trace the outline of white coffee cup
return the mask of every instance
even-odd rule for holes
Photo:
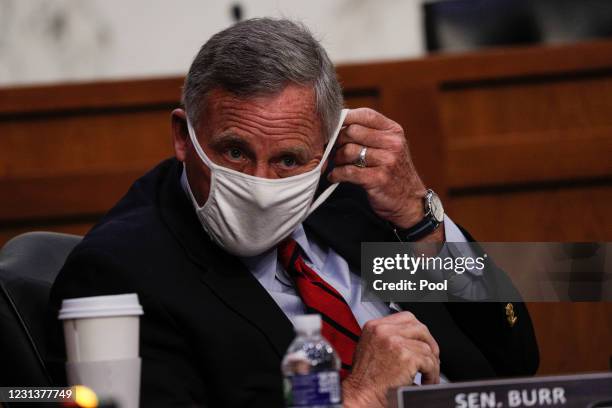
[[[64,322],[64,331],[67,359],[66,368],[69,385],[85,385],[93,389],[101,399],[113,399],[123,408],[137,408],[139,402],[141,362],[139,356],[139,320],[143,311],[136,294],[88,297],[63,300],[58,318]]]

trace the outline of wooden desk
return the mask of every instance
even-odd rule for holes
[[[562,46],[521,48],[384,63],[338,66],[348,107],[372,106],[404,126],[417,167],[427,183],[442,196],[449,215],[483,241],[557,241],[612,240],[612,218],[608,213],[612,199],[612,40]],[[179,105],[181,78],[158,79],[4,89],[0,91],[0,244],[18,233],[31,230],[63,231],[82,234],[125,193],[130,184],[154,164],[172,154],[169,117],[171,109]],[[612,304],[529,304],[542,352],[540,373],[563,373],[607,369],[612,349]]]

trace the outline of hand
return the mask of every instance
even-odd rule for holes
[[[345,127],[338,137],[338,150],[335,157],[336,166],[328,177],[330,182],[349,182],[363,187],[367,193],[370,204],[378,216],[401,228],[408,228],[419,222],[424,216],[423,199],[426,193],[426,189],[415,169],[404,132],[400,125],[370,108],[360,108],[349,111],[344,122]],[[367,167],[361,168],[354,165],[363,147],[367,147],[366,157]],[[437,228],[438,235],[444,228]]]
[[[348,408],[359,407],[387,407],[387,392],[391,387],[412,384],[417,372],[422,373],[422,384],[429,384],[439,383],[439,348],[436,342],[425,325],[418,321],[411,312],[402,312],[382,318],[370,321],[365,324],[355,353],[352,372],[343,382],[344,406]]]

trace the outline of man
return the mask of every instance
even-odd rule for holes
[[[456,303],[390,304],[361,301],[359,274],[360,243],[366,241],[397,241],[398,236],[434,242],[467,240],[458,227],[430,207],[438,205],[435,194],[425,188],[412,163],[402,127],[372,109],[351,109],[341,123],[342,95],[334,70],[324,50],[303,27],[285,20],[257,19],[240,23],[213,36],[198,53],[185,80],[182,108],[171,112],[175,158],[162,163],[134,184],[125,197],[92,229],[68,259],[53,288],[49,311],[53,331],[49,346],[49,363],[61,367],[64,361],[62,332],[56,317],[62,298],[137,292],[145,312],[141,320],[142,406],[283,406],[280,361],[294,335],[290,319],[306,312],[321,312],[324,322],[323,330],[338,351],[343,364],[343,394],[345,407],[384,407],[387,389],[398,385],[534,374],[539,360],[528,310],[515,302],[516,323],[508,324],[503,305],[495,303]],[[472,275],[465,286],[478,298],[487,299],[483,277]],[[330,184],[340,183],[330,196]]]

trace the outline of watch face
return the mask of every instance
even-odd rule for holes
[[[434,193],[432,196],[431,201],[431,213],[437,222],[442,222],[444,217],[444,212],[442,204],[438,196]]]

